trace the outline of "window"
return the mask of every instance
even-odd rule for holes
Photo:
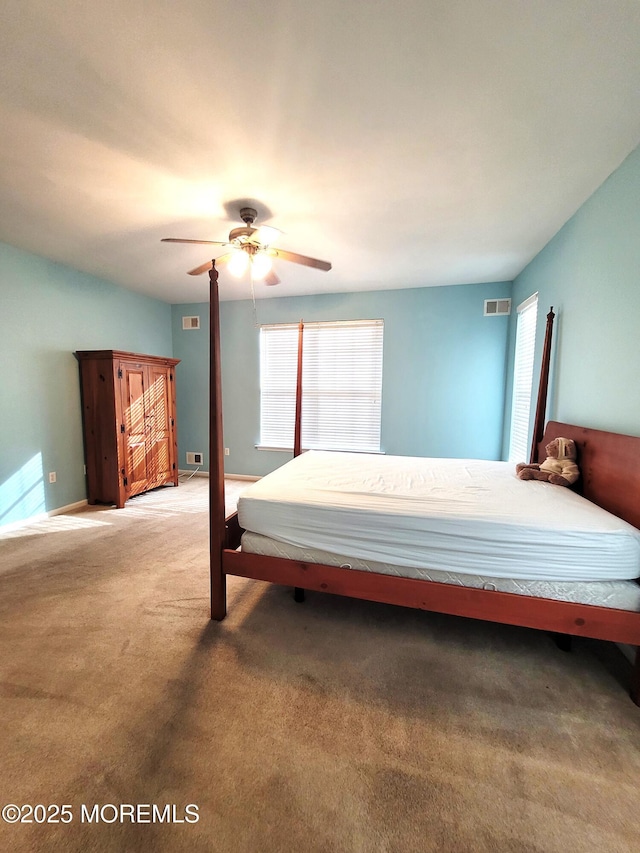
[[[302,448],[372,452],[380,452],[383,328],[383,320],[362,320],[337,322],[305,323],[303,336],[302,423]],[[262,326],[260,330],[260,378],[261,402],[260,447],[292,449],[294,435],[298,334],[298,324]]]
[[[530,411],[534,360],[538,297],[537,292],[517,307],[517,322],[514,370],[509,460],[513,462],[528,461],[530,449],[529,431]]]

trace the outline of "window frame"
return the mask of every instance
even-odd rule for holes
[[[324,449],[348,452],[381,453],[382,387],[384,324],[382,318],[332,321],[310,321],[303,324],[303,390],[301,440],[303,449]],[[299,323],[262,324],[259,328],[259,441],[256,448],[290,452],[293,448]],[[345,361],[352,367],[348,372],[342,369]]]
[[[513,379],[511,403],[511,417],[508,460],[512,462],[528,462],[531,439],[531,413],[538,313],[538,292],[535,292],[517,306],[516,336],[513,365]]]

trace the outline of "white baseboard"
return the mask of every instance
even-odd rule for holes
[[[47,514],[49,517],[61,514],[63,514],[75,511],[85,506],[88,506],[88,499],[84,499],[50,511]]]
[[[236,480],[256,481],[262,478],[260,476],[225,473],[225,479]],[[179,475],[190,475],[196,477],[202,477],[209,478],[209,473],[205,471],[196,471],[179,469]]]
[[[43,513],[39,513],[28,518],[13,522],[4,525],[0,525],[0,533],[4,533],[24,527],[47,519],[54,516],[75,511],[89,504],[87,498]]]
[[[233,473],[225,474],[225,479],[241,480],[250,481],[256,481],[262,478],[261,477],[252,475],[232,474]]]

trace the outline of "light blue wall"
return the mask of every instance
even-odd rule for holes
[[[637,148],[587,201],[514,281],[514,306],[535,292],[539,292],[539,310],[534,377],[538,375],[547,312],[552,305],[556,314],[551,383],[547,418],[611,431],[640,435],[640,148]],[[510,407],[510,387],[507,393],[507,411]],[[511,350],[515,324],[511,323]]]
[[[385,319],[382,410],[382,446],[386,454],[500,459],[507,352],[508,318],[483,316],[484,299],[511,295],[511,282],[500,283],[258,300],[257,323],[267,323],[372,318]],[[259,363],[258,334],[252,301],[235,301],[221,303],[221,348],[225,445],[231,450],[225,466],[228,473],[262,475],[284,463],[291,455],[254,449],[259,439]],[[190,378],[177,384],[178,400],[180,467],[184,469],[186,450],[203,451],[208,470],[208,305],[173,305],[174,356],[182,360],[181,371]],[[200,315],[201,331],[182,331],[182,315]]]
[[[178,368],[176,390],[178,434],[178,466],[180,470],[196,470],[196,466],[187,466],[185,455],[187,451],[203,453],[205,461],[204,466],[197,466],[204,471],[208,471],[209,441],[209,304],[172,305],[172,328],[174,357],[182,359]],[[182,331],[182,316],[200,316],[200,329]]]
[[[167,304],[135,294],[95,278],[0,243],[0,362],[3,366],[0,378],[0,410],[2,417],[0,436],[0,526],[86,499],[80,406],[78,364],[72,352],[84,349],[120,349],[158,355],[172,355],[171,310]],[[50,486],[47,474],[53,470],[57,475],[57,482]]]

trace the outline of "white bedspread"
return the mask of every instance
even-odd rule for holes
[[[503,578],[556,581],[625,580],[640,576],[640,531],[563,487],[535,481],[519,481],[512,464],[479,460],[437,459],[312,451],[301,455],[247,488],[238,500],[239,522],[246,529],[288,544],[404,566]]]

